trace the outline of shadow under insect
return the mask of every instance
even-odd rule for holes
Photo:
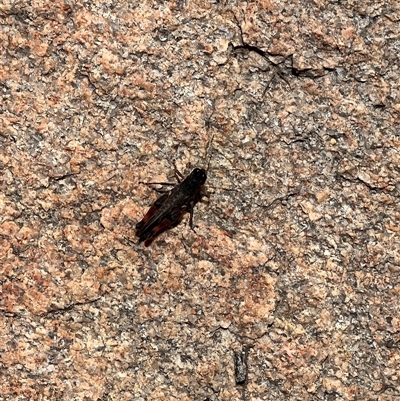
[[[189,224],[192,230],[195,231],[193,225],[193,213],[194,207],[207,193],[204,187],[207,177],[206,169],[196,168],[185,178],[175,167],[175,175],[179,184],[163,183],[144,183],[148,185],[156,184],[167,185],[175,185],[172,189],[162,194],[151,206],[141,221],[136,226],[136,235],[139,239],[139,243],[144,242],[144,246],[149,246],[154,240],[157,237],[164,232],[177,226],[183,219],[185,213],[190,213]]]

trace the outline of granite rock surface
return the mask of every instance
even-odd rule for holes
[[[400,4],[396,1],[205,1],[81,1],[64,0],[6,1],[0,7],[0,400],[164,400],[203,401],[366,400],[387,401],[400,399],[400,240],[399,236],[400,142]],[[171,182],[174,178],[173,159],[185,175],[195,166],[207,167],[209,200],[196,205],[194,216],[195,232],[185,222],[160,236],[148,249],[136,241],[134,228],[158,194],[139,181]]]

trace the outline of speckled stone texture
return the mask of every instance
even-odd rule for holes
[[[400,240],[399,236],[400,142],[400,4],[397,0],[335,1],[125,1],[7,1],[0,4],[0,400],[104,400],[261,401],[356,400],[385,401],[400,399]],[[185,175],[195,166],[208,166],[210,200],[196,206],[194,233],[185,222],[160,236],[149,248],[137,244],[134,227],[158,195],[140,181],[172,181],[174,160]],[[240,368],[245,379],[240,385],[235,377],[235,354],[248,356]]]

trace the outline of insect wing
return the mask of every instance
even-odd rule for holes
[[[168,230],[177,226],[181,222],[186,211],[186,208],[171,208],[159,213],[159,208],[163,205],[166,200],[166,198],[159,197],[160,202],[158,206],[156,205],[157,201],[152,206],[148,212],[145,217],[148,215],[153,207],[156,210],[152,217],[145,224],[141,229],[142,230],[136,232],[136,235],[139,236],[139,242],[145,241],[145,246],[149,246],[157,236]]]
[[[145,246],[149,246],[154,240],[157,237],[164,232],[175,227],[182,221],[183,215],[182,211],[178,216],[174,217],[167,217],[163,219],[149,232],[145,233],[143,238],[140,238],[140,241],[145,241]]]
[[[153,225],[157,223],[157,218],[155,218],[159,209],[160,209],[161,205],[165,202],[169,195],[168,193],[165,193],[156,200],[151,206],[143,218],[140,222],[136,224],[136,236],[141,237],[148,231],[151,231]]]

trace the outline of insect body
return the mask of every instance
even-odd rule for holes
[[[169,229],[176,227],[182,220],[185,213],[190,212],[189,224],[193,231],[193,211],[194,207],[206,193],[203,187],[207,178],[206,170],[199,168],[195,168],[185,179],[179,180],[184,177],[176,170],[176,175],[179,182],[169,191],[161,195],[151,206],[143,218],[136,226],[136,235],[139,239],[139,243],[144,241],[145,246],[149,246],[157,236]]]

